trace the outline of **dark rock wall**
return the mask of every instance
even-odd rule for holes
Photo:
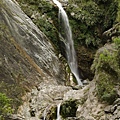
[[[54,48],[52,46],[50,42],[47,38],[24,13],[20,8],[20,7],[15,1],[9,0],[3,0],[1,1],[0,2],[0,91],[7,94],[10,97],[14,99],[14,104],[15,106],[19,105],[22,101],[20,99],[21,96],[26,92],[30,91],[32,87],[36,85],[40,82],[44,80],[48,80],[52,79],[60,83],[64,83],[60,80],[63,80],[63,73],[61,72],[62,66],[60,69],[60,63],[54,52]]]

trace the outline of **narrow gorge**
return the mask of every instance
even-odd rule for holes
[[[120,61],[120,17],[119,15],[120,11],[120,2],[113,0],[86,0],[84,1],[74,0],[11,0],[1,0],[0,3],[0,120],[119,120],[120,118]]]

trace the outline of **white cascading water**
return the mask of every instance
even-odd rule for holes
[[[73,42],[71,29],[69,23],[68,17],[60,2],[56,0],[53,0],[54,3],[58,6],[59,10],[59,19],[61,24],[59,25],[62,26],[60,34],[60,38],[61,36],[63,40],[64,38],[65,49],[66,47],[66,52],[68,63],[72,73],[73,73],[77,81],[78,85],[82,85],[81,86],[83,85],[79,76],[78,67],[77,61],[76,59],[76,55],[74,47],[74,43]]]
[[[61,120],[60,112],[60,108],[61,104],[60,102],[57,106],[57,119],[55,120]]]
[[[43,120],[46,120],[47,111],[47,107],[46,107],[43,113]]]

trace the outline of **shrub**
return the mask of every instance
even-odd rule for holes
[[[100,101],[104,101],[109,104],[111,104],[115,101],[118,96],[116,90],[115,91],[115,86],[112,81],[111,78],[111,76],[107,75],[104,74],[104,73],[100,73],[102,74],[98,77],[100,78],[98,82],[97,80],[97,88],[96,86],[97,90],[97,94]]]
[[[4,120],[4,117],[8,114],[12,114],[13,112],[13,110],[11,106],[11,99],[10,99],[5,95],[6,94],[0,93],[0,120]]]
[[[77,22],[76,27],[75,29],[74,25],[75,27],[75,24],[71,24],[73,33],[73,36],[74,40],[81,44],[86,45],[91,47],[92,46],[96,47],[107,42],[107,39],[101,35],[104,33],[104,32],[112,27],[115,21],[117,16],[118,6],[118,2],[117,2],[114,0],[86,0],[82,1],[74,0],[75,1],[71,0],[68,2],[70,3],[68,7],[67,5],[67,12],[69,13],[70,19],[71,19]],[[84,29],[83,27],[84,25]]]
[[[113,40],[115,44],[115,46],[117,49],[120,48],[120,38],[118,37],[114,38]]]
[[[103,101],[109,104],[112,104],[118,97],[118,96],[116,88],[116,84],[119,83],[119,77],[120,71],[119,64],[119,60],[117,56],[118,56],[116,48],[115,50],[114,47],[115,46],[109,46],[109,51],[107,49],[103,49],[103,51],[98,51],[101,53],[97,53],[93,64],[92,67],[93,70],[95,70],[96,85],[96,89],[99,100],[103,102]],[[111,50],[110,48],[111,47]]]
[[[76,111],[78,106],[77,105],[77,100],[73,100],[72,99],[65,101],[61,106],[60,111],[61,109],[60,113],[63,118],[70,117],[75,117],[76,115]]]

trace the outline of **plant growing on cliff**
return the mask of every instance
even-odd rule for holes
[[[115,44],[116,49],[119,49],[120,47],[120,38],[118,37],[114,38],[113,40]]]
[[[77,43],[80,43],[84,45],[90,46],[94,46],[96,47],[100,45],[100,44],[104,44],[107,42],[106,38],[105,38],[102,36],[103,32],[107,30],[113,26],[115,20],[116,20],[118,8],[118,2],[115,0],[86,0],[82,1],[74,0],[69,0],[69,5],[67,8],[68,14],[69,12],[70,19],[77,21],[77,25],[75,29],[74,24],[71,24],[72,27],[74,40],[77,40]],[[83,25],[84,27],[84,28],[82,27]]]
[[[117,20],[119,23],[120,19],[120,1],[118,1],[118,14],[116,22]]]
[[[76,116],[76,112],[78,107],[77,104],[77,100],[72,100],[72,99],[65,101],[61,106],[60,111],[61,109],[60,114],[63,118],[70,117],[75,117]]]
[[[13,110],[11,106],[11,99],[8,98],[5,94],[1,93],[0,94],[0,120],[4,120],[4,117],[9,114],[13,113]]]
[[[19,4],[21,5],[23,10],[33,21],[46,36],[52,41],[53,45],[57,50],[59,49],[58,46],[59,42],[58,44],[58,32],[56,27],[54,26],[58,25],[58,15],[57,15],[58,13],[57,8],[54,7],[53,4],[52,5],[49,1],[43,0],[18,0]],[[28,7],[25,6],[27,5]]]
[[[103,74],[105,73],[101,73],[100,77],[99,75],[100,79],[101,80],[97,81],[97,92],[98,98],[102,101],[104,101],[109,104],[112,104],[117,98],[118,97],[117,92],[115,89],[115,84],[112,83],[114,83],[111,79],[110,81],[111,77],[112,76],[106,75]]]
[[[115,85],[119,82],[119,78],[120,70],[119,65],[118,54],[117,50],[114,49],[114,46],[109,46],[109,51],[106,49],[104,49],[101,53],[97,53],[93,64],[92,67],[93,70],[95,70],[95,74],[96,78],[95,76],[97,82],[96,83],[96,89],[98,97],[100,101],[104,101],[109,104],[112,104],[117,98],[118,96]]]

